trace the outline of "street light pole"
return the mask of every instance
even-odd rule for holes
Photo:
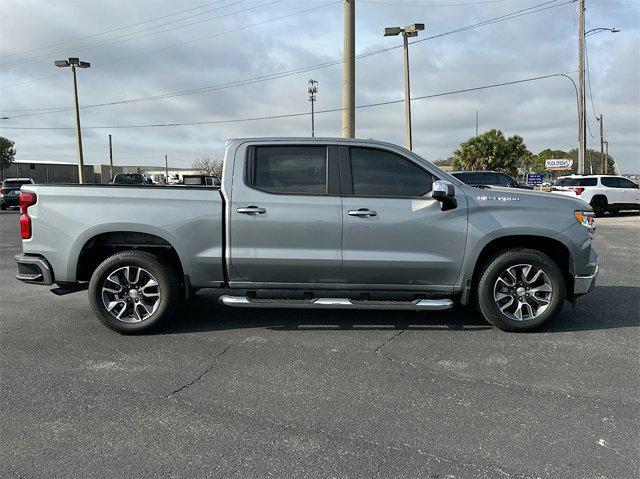
[[[408,36],[403,33],[404,61],[404,77],[405,113],[406,135],[406,139],[405,141],[407,149],[412,150],[412,127],[411,110],[410,77],[409,54]]]
[[[74,90],[74,95],[75,115],[76,123],[77,145],[78,163],[78,167],[79,183],[82,184],[83,182],[83,169],[84,165],[81,129],[79,107],[78,94],[77,83],[76,70],[76,66],[72,65],[73,86]]]
[[[77,143],[78,165],[78,179],[80,184],[84,183],[83,174],[83,169],[84,165],[80,118],[77,83],[76,67],[83,68],[90,68],[90,62],[81,61],[77,58],[70,58],[67,60],[58,60],[53,63],[58,67],[72,67],[72,72],[74,95],[75,116],[76,124]]]
[[[424,30],[424,24],[415,23],[406,26],[403,28],[397,27],[385,28],[384,36],[395,36],[402,34],[403,38],[404,56],[404,73],[405,107],[405,118],[406,138],[405,142],[407,150],[412,150],[412,128],[411,105],[410,78],[409,47],[408,37],[418,37],[418,32]]]

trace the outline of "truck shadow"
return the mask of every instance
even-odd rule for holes
[[[218,302],[218,294],[212,291],[201,291],[192,300],[180,306],[173,319],[160,330],[158,334],[175,334],[234,329],[265,328],[278,331],[349,330],[383,330],[394,329],[479,331],[493,328],[472,308],[456,308],[452,310],[439,312],[335,310],[273,309],[252,309],[223,307]],[[579,300],[575,309],[567,302],[560,315],[539,334],[563,332],[611,329],[640,326],[640,288],[624,286],[600,286],[591,294]]]

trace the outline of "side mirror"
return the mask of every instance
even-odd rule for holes
[[[441,208],[444,211],[456,208],[457,206],[457,202],[455,198],[455,190],[454,186],[451,182],[442,180],[437,180],[433,183],[432,194],[432,198],[442,203]]]

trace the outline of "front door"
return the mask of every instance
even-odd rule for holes
[[[354,147],[340,147],[341,172],[346,191],[343,200],[344,235],[343,240],[343,268],[342,281],[346,283],[387,285],[392,288],[400,286],[426,290],[446,290],[454,285],[460,272],[464,256],[467,233],[467,213],[466,198],[458,189],[458,208],[442,212],[440,203],[430,197],[434,177],[419,163],[396,152],[381,149]]]
[[[302,142],[298,144],[278,144],[271,146],[262,145],[239,149],[234,164],[232,195],[229,206],[230,281],[260,283],[338,283],[341,268],[342,204],[339,194],[339,179],[336,146]]]
[[[630,180],[626,178],[618,178],[618,187],[621,188],[623,197],[623,202],[628,205],[640,205],[640,189],[637,184]]]

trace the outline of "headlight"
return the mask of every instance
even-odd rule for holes
[[[579,223],[586,227],[592,234],[595,230],[595,214],[591,211],[587,211],[577,210],[574,212],[574,216],[578,223]]]

